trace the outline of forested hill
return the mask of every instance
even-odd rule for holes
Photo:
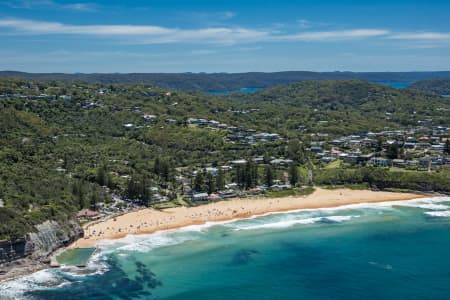
[[[218,97],[198,92],[177,92],[141,84],[100,84],[30,81],[15,79],[0,79],[0,239],[13,239],[33,230],[33,226],[50,219],[63,224],[74,217],[75,213],[82,208],[95,208],[97,203],[111,203],[112,195],[141,200],[149,198],[148,187],[157,187],[165,190],[168,197],[174,193],[183,194],[183,185],[176,179],[183,175],[189,182],[194,171],[207,167],[225,165],[236,159],[259,157],[282,157],[293,160],[298,166],[312,165],[310,152],[305,150],[313,135],[323,134],[330,138],[362,132],[413,128],[426,119],[430,126],[449,125],[450,99],[411,90],[398,90],[363,81],[308,81],[270,88],[253,94],[237,94],[225,97]],[[253,142],[256,134],[272,133],[281,138],[266,143]],[[230,183],[236,180],[236,174],[232,172],[227,179]]]
[[[423,91],[439,95],[450,95],[450,78],[446,78],[448,79],[437,79],[423,80],[415,82],[415,83],[408,87],[408,89],[411,89]]]
[[[276,122],[283,124],[290,123],[285,127],[303,126],[313,132],[343,134],[368,130],[381,130],[385,128],[395,128],[413,126],[426,119],[431,119],[440,124],[448,123],[448,112],[450,108],[450,100],[413,90],[400,90],[364,81],[352,80],[346,81],[305,81],[284,86],[278,86],[262,90],[252,94],[239,94],[227,96],[235,102],[246,103],[258,103],[262,106],[276,106],[271,118],[267,117],[264,122],[277,126],[270,121],[277,116],[281,117]],[[276,111],[283,111],[288,118],[284,118]]]
[[[238,90],[242,88],[263,88],[282,84],[286,84],[304,80],[333,80],[356,79],[366,80],[374,82],[410,82],[433,78],[450,78],[450,71],[434,72],[365,72],[361,73],[349,72],[319,72],[297,71],[278,72],[266,73],[260,72],[238,73],[176,73],[172,74],[168,73],[140,73],[120,74],[116,73],[112,74],[75,74],[53,73],[29,73],[10,71],[0,71],[0,77],[11,77],[20,78],[28,80],[51,81],[55,80],[66,82],[70,81],[107,84],[116,83],[140,83],[149,84],[160,87],[185,91],[191,91],[195,90],[207,92],[216,91],[229,91]]]

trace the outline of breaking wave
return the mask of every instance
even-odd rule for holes
[[[295,220],[288,220],[280,221],[269,223],[255,225],[245,226],[236,226],[233,230],[253,230],[257,229],[278,228],[286,228],[297,225],[305,225],[317,223],[340,223],[349,220],[353,218],[360,217],[358,216],[339,216],[328,216],[308,218]]]

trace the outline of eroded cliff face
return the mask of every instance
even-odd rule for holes
[[[61,224],[55,221],[47,221],[36,226],[36,232],[29,233],[23,238],[12,241],[0,241],[0,269],[2,264],[13,262],[13,261],[25,258],[30,258],[33,260],[43,260],[50,254],[57,249],[61,247],[66,246],[79,238],[83,236],[83,230],[76,222],[72,221],[65,224]]]

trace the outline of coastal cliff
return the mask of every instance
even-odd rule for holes
[[[65,224],[62,224],[55,221],[47,221],[35,226],[36,231],[28,233],[24,237],[14,240],[6,240],[0,241],[0,279],[3,277],[17,276],[20,271],[14,270],[16,274],[7,274],[13,269],[22,268],[25,274],[31,265],[33,269],[43,268],[44,264],[51,253],[60,248],[68,245],[79,238],[83,236],[83,231],[80,225],[74,221],[70,221]]]

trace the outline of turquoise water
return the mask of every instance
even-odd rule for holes
[[[388,86],[393,88],[402,89],[407,87],[413,83],[414,82],[407,82],[389,81],[378,81],[374,82],[376,83]]]
[[[96,251],[96,248],[76,248],[74,249],[70,249],[65,251],[56,257],[56,259],[59,264],[73,266],[85,266],[93,253]]]
[[[255,88],[249,87],[251,88],[242,88],[238,90],[220,91],[214,91],[208,92],[209,94],[216,95],[228,95],[236,93],[251,93],[258,92],[256,91],[263,89],[261,88]],[[402,89],[407,87],[413,83],[414,82],[393,81],[376,81],[374,82],[380,84],[399,89]]]
[[[249,88],[242,88],[238,90],[222,91],[213,91],[209,92],[209,94],[216,95],[227,95],[237,93],[253,93],[263,88],[257,88],[251,87]]]
[[[12,282],[0,284],[3,299],[94,299],[301,299],[450,299],[450,198],[434,198],[392,203],[355,205],[333,209],[309,210],[277,214],[233,222],[189,227],[185,229],[140,236],[129,236],[122,240],[105,242],[85,269],[69,268],[46,270]]]

